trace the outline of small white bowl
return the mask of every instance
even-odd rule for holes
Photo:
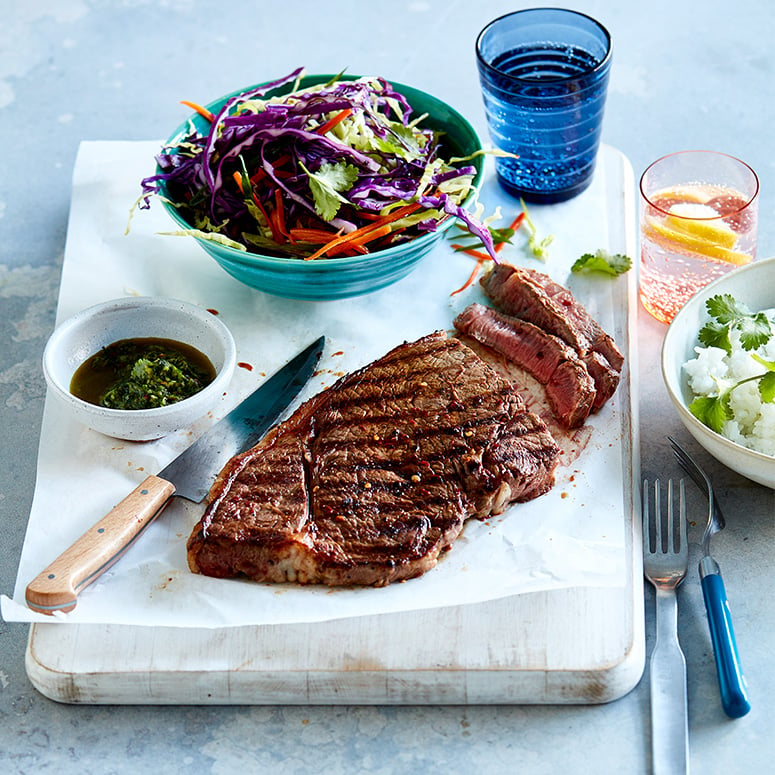
[[[229,329],[210,312],[184,301],[147,297],[130,297],[109,301],[81,311],[58,326],[47,343],[43,358],[43,370],[51,394],[81,422],[96,431],[115,438],[137,441],[153,440],[190,425],[203,416],[213,407],[230,382],[236,363],[236,348]],[[158,337],[177,341],[193,346],[209,358],[216,371],[216,377],[207,387],[190,397],[168,406],[141,410],[117,410],[94,405],[76,397],[69,391],[73,374],[84,361],[104,347],[119,340],[138,337]]]
[[[708,298],[718,294],[730,294],[739,301],[744,303],[754,312],[775,307],[775,257],[751,263],[735,270],[701,290],[682,307],[669,326],[662,345],[662,373],[669,396],[686,428],[704,449],[726,466],[753,481],[775,489],[775,457],[746,448],[714,432],[692,415],[687,407],[693,398],[681,365],[695,356],[694,349],[698,342],[698,332],[708,319],[705,304]]]

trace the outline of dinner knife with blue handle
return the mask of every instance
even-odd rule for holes
[[[254,446],[272,426],[313,375],[325,345],[325,338],[321,337],[284,366],[156,475],[150,475],[104,517],[85,533],[28,584],[26,591],[26,604],[36,612],[52,615],[56,612],[68,612],[75,609],[80,591],[93,582],[117,561],[164,509],[172,497],[177,496],[198,503],[205,498],[215,478],[231,457]]]

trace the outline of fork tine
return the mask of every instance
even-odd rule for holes
[[[686,514],[683,479],[679,483],[678,498],[675,497],[675,484],[669,479],[665,489],[668,502],[664,509],[662,504],[663,496],[660,480],[654,480],[653,492],[649,492],[649,482],[644,479],[643,544],[644,575],[658,589],[674,589],[685,577],[688,565],[688,545],[685,538]]]
[[[654,481],[654,509],[655,551],[663,551],[662,520],[661,491],[661,484],[659,478]]]
[[[654,532],[651,528],[652,522],[651,516],[654,512],[650,507],[649,480],[643,479],[643,500],[642,505],[643,535],[644,547],[646,551],[650,552],[654,551],[654,543],[653,538]]]
[[[671,445],[676,459],[683,470],[690,475],[690,476],[697,485],[708,497],[713,510],[713,515],[718,524],[719,529],[723,529],[726,523],[725,518],[718,501],[713,490],[712,485],[706,473],[700,468],[696,462],[673,437],[667,436]]]
[[[678,499],[679,503],[677,525],[676,523],[674,482],[671,478],[667,484],[667,511],[666,540],[665,550],[671,553],[678,553],[683,547],[682,533],[685,522],[685,489],[683,480],[679,480],[679,488]]]
[[[686,518],[685,487],[683,479],[679,480],[678,509],[678,517],[677,534],[676,530],[674,506],[675,497],[673,492],[674,484],[673,480],[668,480],[668,551],[675,553],[682,551],[686,545]]]
[[[660,553],[665,551],[663,543],[663,535],[661,493],[661,481],[657,478],[650,484],[648,480],[643,481],[643,530],[645,547],[649,553]],[[653,504],[649,503],[653,499]]]
[[[667,536],[666,551],[672,553],[676,552],[675,540],[674,505],[673,480],[669,478],[667,485]]]
[[[696,463],[677,442],[676,440],[669,436],[667,437],[670,442],[675,456],[680,465],[691,477],[699,487],[706,489],[708,488],[707,476],[700,470]]]
[[[643,485],[642,513],[644,550],[653,553],[679,553],[685,545],[686,519],[685,486],[682,478],[678,483],[678,496],[676,499],[675,482],[668,478],[665,496],[667,501],[666,508],[663,509],[663,488],[660,480],[656,478],[650,486],[649,481],[644,479]],[[678,505],[676,517],[676,500]]]

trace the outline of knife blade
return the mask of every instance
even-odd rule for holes
[[[231,457],[254,446],[300,392],[314,372],[325,345],[325,337],[321,336],[284,366],[156,475],[150,475],[106,515],[81,536],[28,584],[25,595],[27,604],[32,610],[50,615],[72,611],[76,606],[79,592],[93,582],[116,562],[158,516],[173,497],[181,497],[197,503],[203,500],[216,476]]]

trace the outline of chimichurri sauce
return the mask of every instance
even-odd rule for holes
[[[207,357],[192,346],[176,341],[160,338],[135,338],[120,340],[107,346],[86,360],[76,371],[71,381],[70,392],[77,397],[90,403],[114,409],[146,409],[164,406],[183,400],[198,392],[212,382],[216,375],[215,369]]]

